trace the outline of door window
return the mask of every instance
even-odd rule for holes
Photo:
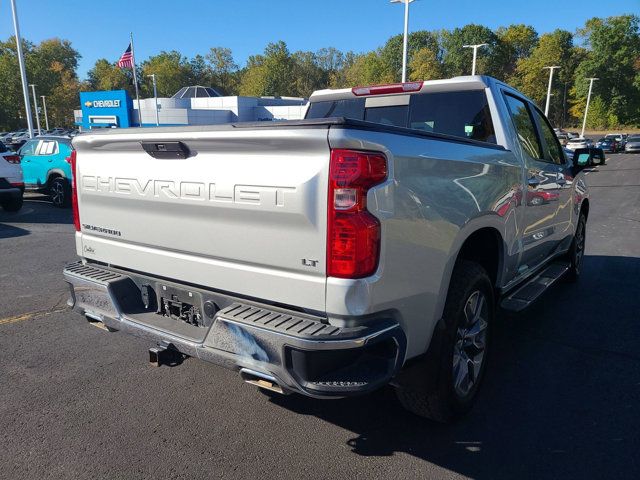
[[[23,156],[31,155],[35,155],[35,150],[39,142],[38,140],[30,140],[19,150],[19,154]]]
[[[534,111],[543,137],[547,147],[546,160],[559,165],[564,163],[565,156],[560,147],[559,143],[555,134],[548,123],[547,119],[536,109]]]
[[[37,151],[37,155],[51,155],[57,153],[58,149],[57,148],[57,141],[51,141],[43,140],[38,147]]]
[[[534,159],[544,160],[543,151],[537,134],[536,129],[528,108],[525,102],[508,94],[505,94],[505,100],[509,109],[511,116],[513,122],[518,136],[519,142],[525,154]]]

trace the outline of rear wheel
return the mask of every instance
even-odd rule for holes
[[[70,204],[70,188],[69,183],[66,179],[61,177],[57,177],[51,181],[49,188],[49,192],[53,205],[58,208],[67,208]]]
[[[399,400],[406,409],[418,415],[442,422],[447,422],[467,412],[472,406],[483,378],[488,355],[491,327],[494,316],[494,305],[492,284],[485,270],[475,262],[462,260],[455,266],[445,306],[443,318],[443,328],[436,330],[427,354],[422,377],[405,384],[400,383],[396,390]]]
[[[581,211],[576,230],[568,255],[568,259],[570,263],[569,271],[567,272],[566,279],[570,282],[574,283],[578,280],[581,272],[583,262],[586,243],[586,216]]]
[[[10,212],[17,212],[22,208],[23,204],[23,194],[18,197],[14,197],[7,200],[3,200],[0,204],[5,211]]]

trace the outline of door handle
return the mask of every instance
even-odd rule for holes
[[[540,180],[536,177],[530,177],[527,182],[529,186],[535,188],[539,186],[540,184]]]
[[[561,186],[567,185],[566,184],[567,182],[563,174],[562,173],[558,173],[557,176],[556,183]]]

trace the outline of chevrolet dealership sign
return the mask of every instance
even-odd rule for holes
[[[87,101],[83,104],[87,107],[100,108],[118,108],[121,106],[121,102],[118,98],[114,100],[101,100]]]

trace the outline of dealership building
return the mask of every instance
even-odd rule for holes
[[[75,125],[86,131],[93,128],[123,128],[143,126],[169,126],[208,125],[250,121],[266,121],[299,119],[305,116],[307,99],[287,97],[262,97],[222,96],[215,90],[209,87],[193,86],[183,88],[170,98],[157,98],[158,113],[156,118],[156,98],[140,99],[139,104],[125,90],[80,92],[81,109],[74,111]]]

